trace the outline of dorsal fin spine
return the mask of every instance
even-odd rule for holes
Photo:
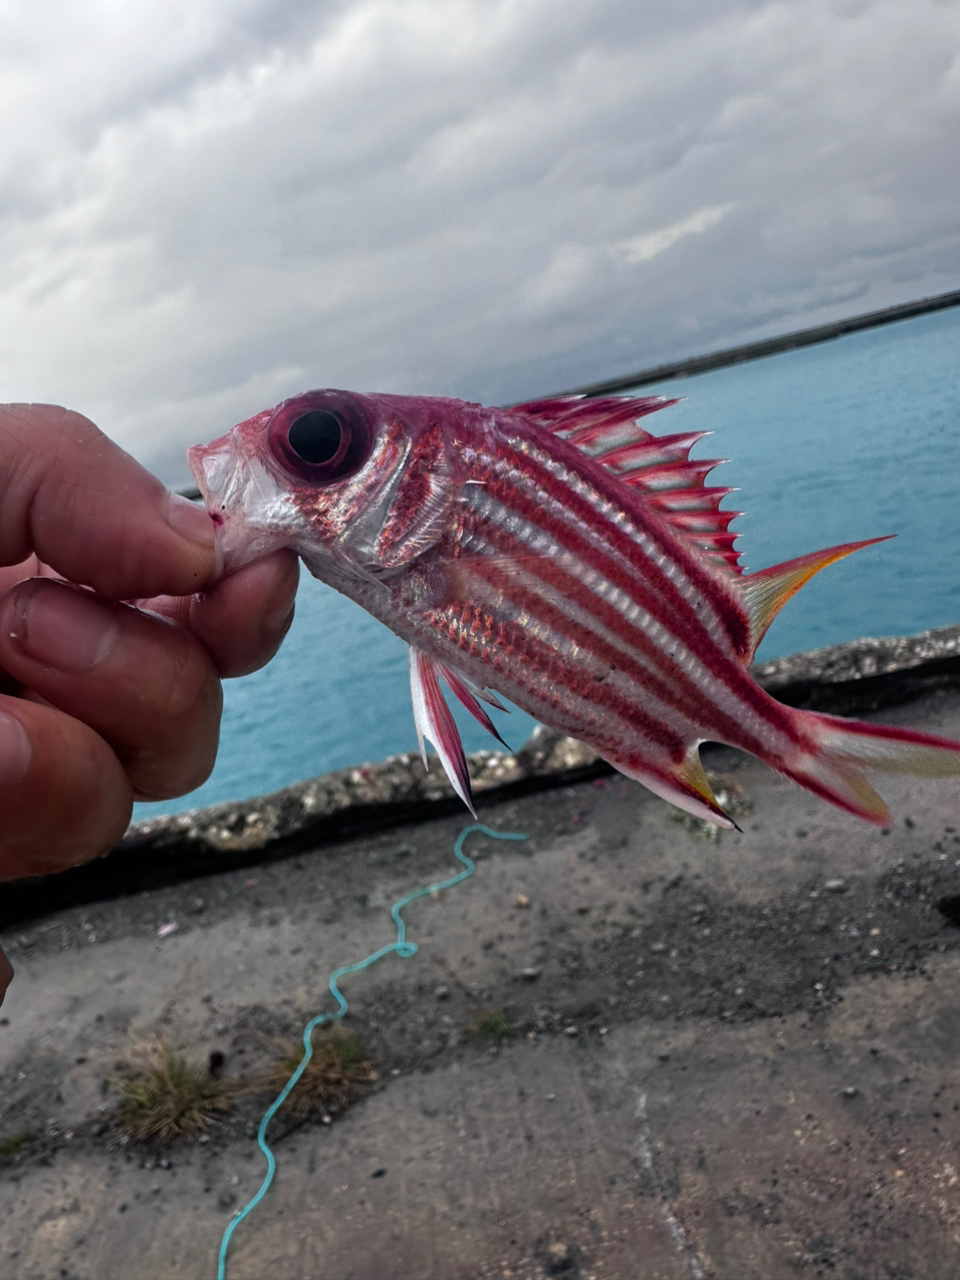
[[[737,490],[725,487],[699,489],[695,488],[681,489],[657,492],[651,496],[653,501],[662,508],[677,512],[692,510],[708,510],[715,512],[719,510],[719,504],[724,498]],[[730,512],[731,518],[743,512]]]
[[[705,484],[705,476],[723,460],[690,460],[690,448],[710,432],[692,432],[656,437],[638,425],[638,418],[677,402],[660,398],[603,397],[591,400],[568,397],[514,406],[514,412],[523,413],[542,428],[559,437],[605,468],[611,475],[639,493],[665,522],[715,568],[738,577],[742,571],[726,527],[741,513],[721,511],[719,505],[727,490]]]
[[[592,455],[602,458],[605,464],[612,468],[621,469],[662,465],[687,459],[691,447],[701,439],[710,433],[699,432],[680,435],[660,437],[651,436],[646,440],[614,448],[607,453]]]

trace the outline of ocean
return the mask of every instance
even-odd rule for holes
[[[695,447],[695,456],[730,458],[710,481],[740,487],[725,503],[745,513],[734,525],[747,569],[761,568],[833,544],[892,533],[898,538],[864,550],[824,570],[787,605],[760,646],[759,660],[863,637],[908,634],[960,620],[960,310],[954,308],[657,386],[644,386],[639,393],[685,397],[648,421],[654,433],[706,430],[715,434]],[[221,752],[207,784],[180,800],[136,806],[136,818],[260,794],[326,771],[416,750],[404,643],[352,603],[304,574],[295,624],[280,654],[265,670],[226,685]],[[535,723],[517,710],[494,718],[510,747],[520,748]],[[467,751],[497,745],[469,717],[457,715]]]

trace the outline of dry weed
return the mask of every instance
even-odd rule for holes
[[[284,1110],[301,1119],[314,1114],[324,1115],[343,1111],[356,1100],[367,1086],[377,1080],[377,1073],[363,1046],[352,1033],[338,1028],[314,1032],[312,1058],[284,1104]],[[303,1058],[302,1040],[273,1040],[269,1045],[277,1059],[248,1086],[245,1091],[277,1096],[286,1085]]]
[[[147,1049],[143,1063],[124,1064],[120,1075],[110,1081],[122,1096],[119,1112],[120,1126],[129,1137],[139,1141],[151,1140],[163,1145],[197,1136],[216,1122],[216,1115],[232,1104],[232,1090],[221,1081],[213,1078],[207,1070],[192,1064],[172,1050],[159,1036]]]

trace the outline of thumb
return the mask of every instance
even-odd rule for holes
[[[205,511],[172,493],[83,416],[53,405],[0,405],[0,564],[17,564],[34,552],[64,578],[93,587],[99,594],[116,599],[193,593],[216,578],[214,528]]]

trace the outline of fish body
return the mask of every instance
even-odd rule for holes
[[[700,433],[654,436],[639,423],[671,402],[660,398],[560,398],[500,410],[451,399],[316,391],[295,397],[236,426],[224,438],[190,450],[190,461],[213,519],[228,570],[284,545],[297,551],[313,574],[353,599],[410,644],[411,685],[418,736],[432,741],[457,792],[470,804],[467,764],[439,680],[495,734],[482,703],[502,695],[542,722],[587,743],[615,767],[683,809],[721,825],[734,825],[716,802],[700,763],[698,745],[712,739],[746,750],[841,808],[880,824],[891,821],[886,805],[866,781],[862,769],[936,776],[960,775],[960,744],[929,735],[801,711],[780,704],[757,685],[748,671],[757,645],[781,605],[820,568],[872,541],[851,543],[752,574],[743,572],[729,525],[738,513],[720,507],[729,490],[704,483],[716,461],[689,458]]]

